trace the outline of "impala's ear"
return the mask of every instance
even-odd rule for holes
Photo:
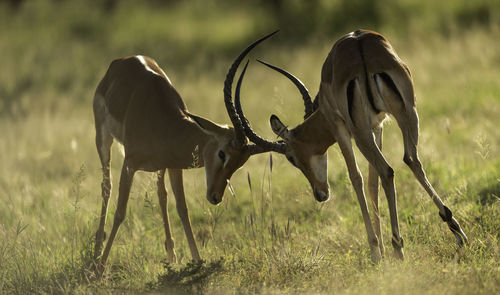
[[[290,132],[287,127],[283,124],[277,116],[273,114],[270,118],[270,124],[272,129],[275,134],[286,141],[290,141]]]
[[[218,125],[215,123],[211,121],[201,117],[191,114],[187,114],[187,116],[195,122],[200,128],[204,132],[210,135],[219,136],[227,134],[229,130],[229,128],[222,126]]]

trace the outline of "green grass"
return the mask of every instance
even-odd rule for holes
[[[273,153],[271,172],[269,154],[254,156],[231,178],[236,196],[226,193],[223,203],[216,207],[206,202],[204,170],[197,169],[184,172],[186,195],[193,227],[204,263],[193,264],[173,200],[169,198],[169,211],[179,264],[165,265],[163,226],[156,195],[155,176],[139,172],[134,180],[127,215],[113,246],[103,280],[93,280],[89,265],[101,202],[100,193],[101,174],[95,145],[91,103],[94,90],[112,58],[139,53],[151,55],[161,63],[191,111],[222,123],[230,123],[222,102],[222,82],[232,59],[246,43],[280,25],[261,21],[267,11],[232,6],[224,1],[222,12],[214,8],[214,0],[204,6],[197,1],[169,6],[136,5],[128,0],[111,12],[89,8],[80,1],[58,4],[41,1],[29,1],[14,14],[4,3],[0,4],[0,50],[3,54],[0,81],[0,294],[166,293],[183,294],[269,293],[274,294],[395,294],[494,294],[500,290],[499,206],[500,186],[500,83],[500,28],[496,22],[497,9],[490,12],[490,23],[465,26],[489,2],[483,1],[470,9],[456,1],[445,20],[438,20],[427,0],[420,5],[405,1],[385,13],[401,10],[409,15],[409,27],[400,28],[395,18],[375,25],[393,44],[402,59],[408,63],[415,81],[421,132],[418,149],[429,178],[468,234],[471,247],[457,251],[453,236],[439,217],[436,208],[404,164],[400,131],[394,121],[385,125],[384,153],[395,170],[401,231],[405,240],[405,262],[393,258],[387,206],[381,191],[383,233],[387,254],[381,265],[372,265],[361,214],[338,146],[329,149],[329,178],[334,198],[325,204],[316,203],[305,177],[282,157]],[[252,60],[257,57],[282,66],[299,76],[314,94],[317,90],[322,62],[340,33],[322,31],[305,43],[295,42],[285,30],[253,53],[243,90],[243,106],[255,130],[267,138],[274,138],[267,122],[273,112],[291,127],[301,122],[303,105],[292,85]],[[113,191],[108,220],[112,222],[122,157],[118,148],[114,146],[112,163]],[[427,17],[420,24],[412,9]],[[358,152],[359,163],[366,176],[366,164]]]

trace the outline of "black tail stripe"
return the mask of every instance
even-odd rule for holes
[[[380,113],[380,109],[379,111],[375,106],[374,99],[370,86],[369,81],[368,72],[364,55],[364,52],[362,43],[362,39],[361,38],[358,42],[358,47],[361,59],[363,66],[365,77],[365,84],[366,94],[370,104],[372,108],[377,114]]]
[[[347,87],[347,100],[349,116],[351,117],[351,121],[352,119],[352,109],[354,97],[354,91],[355,83],[355,79],[354,79],[350,81]]]

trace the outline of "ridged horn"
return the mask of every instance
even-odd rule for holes
[[[244,57],[256,46],[261,42],[278,32],[278,30],[255,41],[242,51],[238,57],[234,61],[228,71],[225,79],[223,93],[224,91],[224,100],[227,111],[235,130],[235,139],[236,145],[243,146],[246,142],[245,133],[240,118],[236,112],[233,102],[231,94],[232,94],[232,84],[236,71]]]
[[[240,92],[242,82],[249,62],[247,62],[238,79],[235,92],[235,104],[236,110],[243,126],[244,131],[246,136],[257,146],[250,148],[250,153],[255,154],[270,151],[272,151],[284,154],[286,146],[284,142],[271,142],[264,139],[255,133],[250,126],[249,122],[244,115],[241,107]]]
[[[315,109],[308,90],[302,82],[296,77],[292,74],[280,68],[265,62],[261,60],[257,60],[257,61],[278,72],[282,74],[292,81],[302,95],[304,101],[305,113],[304,119],[306,119],[313,113]]]

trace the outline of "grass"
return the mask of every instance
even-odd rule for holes
[[[112,58],[143,52],[154,57],[166,71],[191,111],[221,123],[229,123],[222,101],[222,84],[227,67],[238,51],[257,35],[261,35],[259,20],[264,12],[225,4],[234,13],[224,17],[195,1],[170,8],[145,6],[126,1],[112,12],[87,8],[78,1],[56,4],[31,0],[13,15],[4,3],[0,4],[0,51],[4,55],[0,72],[0,294],[168,293],[189,294],[263,293],[278,294],[387,294],[398,293],[421,294],[494,294],[500,289],[499,217],[500,175],[500,134],[496,128],[500,123],[500,56],[499,51],[500,29],[491,17],[491,24],[463,29],[458,25],[432,32],[431,24],[419,25],[414,17],[407,36],[391,23],[378,25],[410,67],[415,81],[421,130],[419,150],[428,177],[464,228],[471,242],[470,247],[458,251],[454,239],[429,199],[402,161],[403,150],[400,132],[394,122],[387,123],[384,134],[384,153],[396,172],[401,232],[405,240],[406,261],[400,263],[392,255],[387,205],[381,192],[383,232],[387,255],[380,265],[372,265],[359,209],[338,146],[329,149],[329,178],[334,198],[325,204],[316,203],[306,179],[281,156],[273,154],[272,165],[268,154],[253,157],[231,179],[236,195],[226,193],[223,203],[215,207],[206,202],[204,170],[197,169],[184,172],[185,187],[192,224],[204,263],[193,263],[173,201],[168,202],[179,264],[166,265],[162,221],[156,198],[155,176],[138,172],[134,181],[127,214],[113,246],[104,279],[94,281],[89,268],[101,203],[100,190],[101,173],[95,148],[91,102],[94,89]],[[320,68],[334,41],[341,35],[330,33],[303,43],[287,43],[287,30],[253,53],[242,94],[244,108],[255,130],[268,138],[273,138],[268,122],[269,115],[275,113],[292,127],[301,121],[303,106],[292,85],[253,61],[257,57],[284,67],[299,76],[313,93],[318,89]],[[108,220],[112,220],[122,156],[118,148],[114,146],[112,163],[113,191]],[[361,167],[366,176],[366,163],[358,153]],[[175,26],[165,26],[165,20],[175,21]],[[453,11],[466,11],[458,6]]]

